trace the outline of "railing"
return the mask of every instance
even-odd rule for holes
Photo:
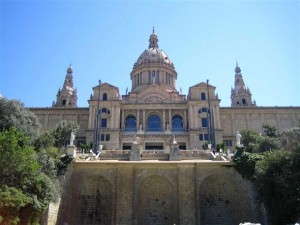
[[[77,153],[77,159],[80,160],[84,161],[107,160],[121,160],[128,161],[131,150],[103,150],[99,156],[99,158],[95,157],[96,156],[89,153],[90,154]],[[192,159],[201,160],[209,160],[224,161],[224,159],[220,157],[212,157],[211,151],[209,150],[180,150],[180,159],[183,160],[194,160]],[[168,161],[169,159],[169,155],[171,154],[165,150],[142,150],[141,153],[141,160],[161,160]],[[226,160],[230,160],[230,158],[228,159]]]

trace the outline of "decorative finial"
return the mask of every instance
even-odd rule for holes
[[[238,61],[236,59],[236,66],[238,66]]]
[[[153,35],[155,32],[154,26],[153,25]]]

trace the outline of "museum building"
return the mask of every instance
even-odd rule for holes
[[[93,92],[88,101],[89,107],[77,107],[77,91],[73,85],[73,68],[69,66],[62,89],[58,89],[57,98],[52,107],[44,108],[30,108],[38,117],[43,129],[52,129],[62,120],[71,120],[76,122],[80,125],[80,129],[76,135],[76,140],[78,145],[83,142],[88,143],[97,143],[103,145],[105,149],[116,149],[123,150],[130,149],[134,137],[138,135],[144,150],[169,150],[171,140],[175,136],[181,150],[203,149],[203,143],[210,143],[214,145],[224,142],[228,148],[234,149],[236,142],[236,132],[246,129],[250,129],[262,133],[262,124],[276,125],[278,132],[297,126],[300,116],[300,107],[258,107],[252,99],[250,90],[245,85],[240,67],[236,64],[234,78],[234,86],[231,91],[231,107],[220,107],[220,100],[215,91],[216,87],[212,86],[206,80],[190,87],[187,95],[182,94],[176,87],[177,75],[174,65],[166,53],[159,48],[157,36],[154,31],[150,35],[148,48],[137,59],[130,74],[132,85],[131,91],[126,91],[126,95],[121,95],[118,87],[111,84],[101,82],[92,88]]]

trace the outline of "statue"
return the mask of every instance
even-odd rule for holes
[[[237,145],[238,147],[241,146],[241,137],[242,137],[240,133],[239,132],[238,130],[236,135]]]
[[[133,144],[137,145],[140,139],[136,134],[134,137],[134,141],[133,139],[132,143]]]
[[[166,125],[166,130],[169,131],[170,131],[170,126],[168,122]]]
[[[73,146],[74,145],[75,135],[74,131],[72,131],[70,137],[70,145]]]
[[[139,125],[139,130],[142,131],[143,130],[143,126],[141,122]]]
[[[171,144],[177,144],[177,142],[175,138],[175,135],[171,135],[173,136],[173,143]]]

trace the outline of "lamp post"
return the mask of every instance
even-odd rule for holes
[[[95,136],[94,140],[95,142],[93,146],[94,153],[97,153],[99,149],[99,137],[101,132],[100,131],[99,125],[101,124],[101,120],[99,123],[99,113],[101,116],[100,109],[100,92],[101,80],[99,80],[98,95],[97,106],[97,110],[95,114],[95,119],[96,117],[94,132]]]
[[[215,137],[214,120],[213,113],[210,105],[210,101],[209,88],[209,81],[207,78],[207,85],[208,101],[208,113],[207,111],[208,117],[208,138],[211,145],[215,148]]]

